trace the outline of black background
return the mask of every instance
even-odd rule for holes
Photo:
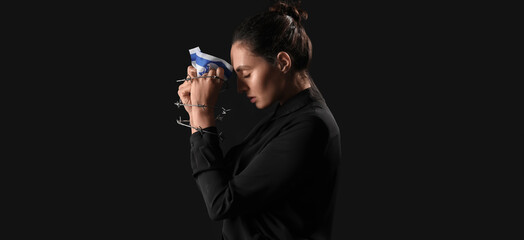
[[[46,107],[39,112],[31,112],[32,117],[38,117],[35,143],[41,147],[31,149],[40,157],[30,169],[37,174],[39,181],[30,181],[29,186],[36,191],[26,210],[37,215],[29,220],[43,225],[41,235],[70,238],[88,236],[107,239],[134,237],[145,239],[220,239],[220,223],[209,220],[202,198],[191,175],[189,159],[189,129],[176,125],[175,118],[188,116],[172,104],[178,100],[176,79],[184,78],[190,61],[188,49],[198,46],[205,52],[230,61],[229,53],[233,29],[245,18],[267,9],[268,1],[236,1],[189,1],[168,5],[141,4],[64,6],[67,11],[50,11],[45,21],[34,21],[29,25],[40,31],[32,37],[40,41],[26,47],[36,53],[35,62],[44,66],[36,86],[46,86],[45,99],[37,102]],[[458,82],[460,77],[453,71],[462,67],[464,41],[460,37],[463,30],[455,21],[446,22],[455,11],[441,11],[441,6],[368,5],[340,4],[335,1],[304,1],[303,6],[310,16],[304,25],[313,43],[313,57],[310,72],[337,121],[341,131],[343,160],[339,170],[340,179],[332,239],[374,239],[385,236],[419,239],[434,236],[448,237],[457,230],[464,234],[485,230],[468,224],[486,213],[477,209],[479,201],[468,196],[479,190],[472,187],[477,179],[466,177],[468,173],[476,173],[475,164],[468,162],[476,156],[488,154],[476,144],[486,134],[475,128],[480,124],[469,117],[475,109],[473,100],[463,99],[470,88]],[[236,82],[231,80],[229,90],[221,94],[220,103],[233,109],[218,126],[226,136],[223,146],[225,151],[241,139],[267,110],[257,110],[242,95],[236,94]],[[488,152],[501,159],[500,152]],[[510,146],[523,145],[512,140]]]

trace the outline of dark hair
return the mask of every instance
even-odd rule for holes
[[[292,62],[291,70],[298,71],[304,71],[311,83],[314,94],[323,100],[322,96],[313,82],[307,70],[312,57],[312,44],[310,39],[301,23],[303,20],[307,20],[308,16],[307,12],[300,8],[301,0],[296,1],[277,1],[270,7],[268,11],[260,13],[245,20],[235,29],[233,36],[232,43],[240,41],[248,46],[253,53],[266,59],[269,63],[274,64],[278,53],[282,51],[288,53],[291,58]]]

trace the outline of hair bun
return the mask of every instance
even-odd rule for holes
[[[307,20],[308,16],[307,12],[301,9],[300,6],[301,2],[302,1],[298,0],[296,1],[278,1],[274,3],[274,5],[269,8],[270,13],[271,12],[276,12],[282,15],[288,15],[292,17],[297,23],[299,23],[303,20]]]

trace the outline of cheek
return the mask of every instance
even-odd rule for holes
[[[260,72],[258,75],[257,79],[258,85],[265,89],[273,89],[278,88],[278,87],[280,83],[278,75],[273,71],[272,71],[271,67],[267,67],[267,68]]]
[[[267,87],[267,79],[265,75],[266,74],[260,73],[255,73],[257,74],[253,74],[252,77],[249,82],[250,88],[256,92],[258,94],[263,94],[265,91]]]
[[[267,73],[261,81],[261,86],[267,95],[269,95],[272,97],[280,91],[282,86],[282,82],[277,75],[269,73]]]
[[[257,108],[262,109],[266,108],[278,99],[278,95],[279,91],[278,85],[271,76],[267,75],[263,78],[261,78],[255,79],[257,80],[253,82],[254,90],[253,88],[254,91],[257,95],[258,100],[256,104]]]
[[[257,94],[261,97],[266,98],[273,93],[273,85],[269,75],[267,74],[261,74],[254,78],[253,79],[253,87]]]

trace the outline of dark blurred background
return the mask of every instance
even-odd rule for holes
[[[175,80],[186,77],[186,68],[190,64],[189,49],[198,46],[204,52],[230,61],[231,38],[235,27],[244,19],[267,9],[271,1],[248,1],[233,0],[182,2],[164,5],[138,3],[62,6],[68,10],[59,14],[46,13],[47,22],[31,22],[45,31],[35,36],[44,52],[39,62],[46,62],[51,70],[45,85],[67,90],[51,96],[57,107],[45,110],[45,116],[62,116],[49,119],[44,128],[42,151],[35,150],[44,160],[37,165],[49,169],[40,173],[53,178],[52,183],[42,182],[44,194],[35,196],[40,202],[34,209],[43,212],[33,221],[50,225],[42,230],[57,237],[72,239],[84,236],[100,239],[136,237],[140,239],[219,239],[221,224],[208,219],[203,200],[191,175],[189,156],[189,129],[175,124],[176,117],[188,118],[185,111],[176,107],[178,84]],[[339,171],[339,184],[332,239],[375,239],[390,235],[404,239],[447,238],[456,229],[466,233],[479,229],[463,225],[471,219],[482,215],[467,198],[472,180],[463,181],[464,172],[472,172],[471,165],[459,161],[481,151],[470,142],[480,136],[481,132],[462,130],[469,127],[470,101],[456,102],[469,89],[459,84],[453,71],[461,67],[461,56],[450,57],[456,49],[450,47],[464,42],[457,38],[453,23],[445,22],[450,15],[443,16],[442,6],[406,5],[395,3],[362,5],[337,1],[319,1],[305,0],[302,7],[309,13],[309,19],[303,23],[313,43],[313,56],[310,72],[340,127],[343,159]],[[219,103],[232,110],[218,126],[225,136],[223,147],[224,152],[240,141],[256,122],[272,109],[258,110],[237,92],[234,77],[227,92],[221,93]],[[60,220],[51,222],[49,215]],[[48,135],[60,141],[49,141]]]

